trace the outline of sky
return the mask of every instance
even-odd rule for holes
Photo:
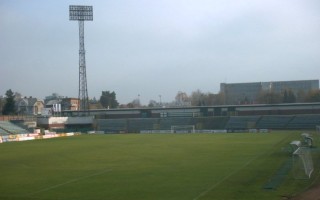
[[[179,91],[189,94],[197,90],[204,92],[219,93],[221,83],[232,83],[320,79],[320,0],[160,0],[156,1],[144,0],[85,0],[81,1],[67,0],[44,1],[40,0],[0,0],[0,96],[10,89],[25,96],[31,96],[43,99],[53,93],[69,97],[78,97],[79,61],[79,30],[77,21],[69,21],[69,5],[93,5],[93,21],[85,21],[85,42],[87,81],[89,98],[100,98],[102,91],[114,91],[120,104],[126,104],[140,97],[141,103],[146,105],[151,100],[159,101],[160,94],[163,102],[172,102]]]

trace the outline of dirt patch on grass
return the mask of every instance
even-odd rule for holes
[[[320,184],[318,184],[312,187],[308,190],[294,197],[290,198],[290,200],[320,200]]]

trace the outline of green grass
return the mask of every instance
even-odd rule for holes
[[[314,178],[310,180],[295,180],[290,172],[276,190],[267,190],[262,188],[269,181],[289,157],[290,153],[282,150],[293,140],[300,139],[300,132],[273,132],[266,134],[245,134],[241,133],[231,134],[156,134],[86,135],[34,141],[5,143],[0,144],[0,199],[110,199],[114,200],[121,199],[191,199],[281,199],[281,195],[288,196],[301,192],[317,179],[318,169],[314,174]]]

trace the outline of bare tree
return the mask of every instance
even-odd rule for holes
[[[179,91],[176,96],[175,99],[177,105],[179,106],[183,106],[190,105],[190,100],[187,94],[184,92]]]

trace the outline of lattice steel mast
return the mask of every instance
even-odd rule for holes
[[[84,21],[92,21],[93,19],[93,10],[92,6],[88,6],[70,5],[69,8],[69,20],[74,20],[78,21],[79,25],[79,91],[78,96],[80,101],[78,105],[78,110],[89,110],[89,102],[87,85],[86,70],[85,52],[84,43]]]

